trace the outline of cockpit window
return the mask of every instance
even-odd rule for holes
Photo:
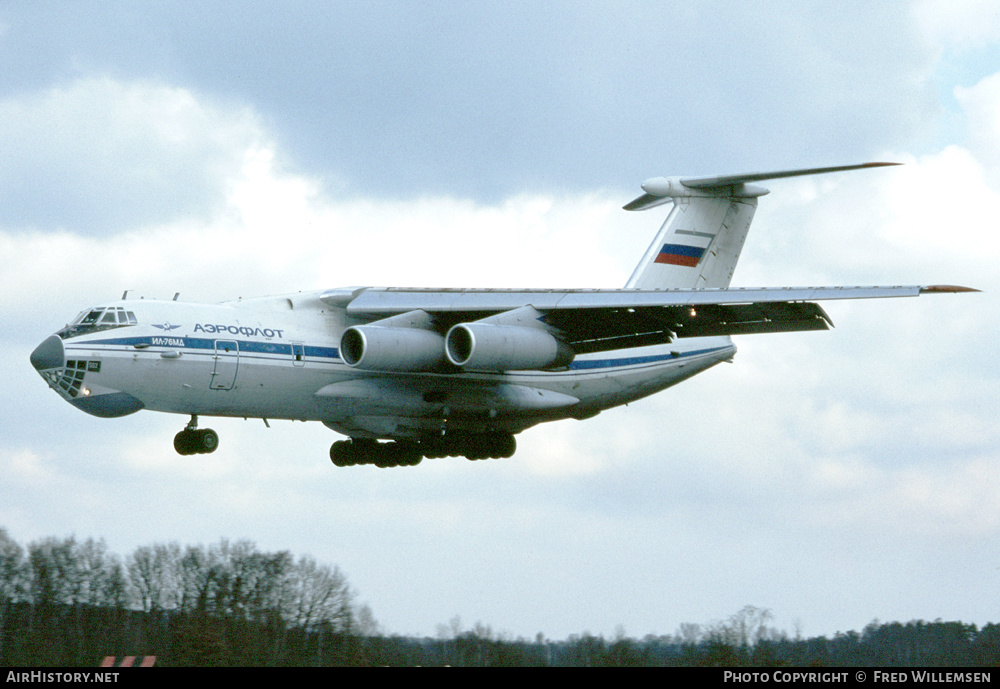
[[[97,308],[84,311],[71,323],[57,333],[61,339],[65,339],[103,330],[134,325],[138,323],[135,313],[122,307],[108,307],[106,308]]]

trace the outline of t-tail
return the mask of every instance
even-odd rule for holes
[[[669,203],[673,204],[669,215],[624,287],[639,289],[694,288],[725,288],[729,286],[757,206],[757,198],[768,193],[768,189],[751,183],[781,178],[896,165],[892,163],[875,162],[856,165],[700,178],[657,177],[646,180],[641,186],[646,193],[624,206],[624,210],[645,210]]]

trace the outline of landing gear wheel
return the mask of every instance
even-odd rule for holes
[[[381,443],[373,439],[354,439],[334,442],[330,449],[330,457],[333,464],[340,467],[369,464],[383,468],[406,466],[416,466],[423,458],[419,446],[412,442],[395,442]]]
[[[185,428],[174,437],[174,447],[178,454],[185,456],[196,454],[205,454],[214,452],[218,448],[219,440],[217,433],[211,429],[207,429],[197,430],[193,428]]]
[[[194,454],[194,432],[188,430],[184,430],[175,435],[174,441],[174,447],[177,453],[184,456]]]
[[[397,442],[397,466],[416,466],[422,461],[423,457],[418,444],[414,442]]]
[[[338,441],[332,444],[330,450],[330,457],[333,464],[338,467],[344,467],[352,465],[356,463],[353,459],[352,447],[350,441]]]
[[[219,438],[216,432],[211,429],[204,429],[197,432],[200,447],[197,451],[204,454],[211,453],[217,449],[219,444]]]
[[[493,431],[484,433],[450,433],[446,436],[431,436],[421,439],[419,445],[419,452],[429,458],[437,458],[449,456],[463,456],[470,460],[480,460],[494,458],[510,458],[516,451],[516,441],[513,434],[500,431]]]

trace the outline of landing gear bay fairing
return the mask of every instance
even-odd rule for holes
[[[31,364],[64,400],[97,417],[119,417],[145,409],[191,416],[188,425],[174,437],[174,448],[182,455],[214,452],[220,441],[214,430],[198,428],[199,417],[212,416],[319,421],[349,439],[334,442],[329,452],[334,465],[414,466],[424,458],[462,456],[472,459],[510,457],[516,449],[515,434],[542,422],[586,418],[666,389],[736,355],[731,335],[829,329],[830,319],[817,301],[912,296],[928,293],[975,291],[951,286],[772,288],[729,288],[759,197],[769,192],[754,183],[772,179],[891,165],[871,164],[707,178],[652,178],[641,185],[645,193],[623,207],[631,212],[671,204],[669,215],[623,289],[600,290],[348,288],[209,304],[127,298],[90,308],[38,346],[30,356]]]

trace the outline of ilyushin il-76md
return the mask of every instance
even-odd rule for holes
[[[642,184],[643,194],[623,207],[631,212],[669,205],[669,215],[622,289],[450,289],[354,287],[208,304],[126,298],[89,308],[33,350],[29,360],[54,391],[78,409],[98,417],[119,417],[146,409],[191,417],[173,441],[181,455],[213,452],[220,442],[216,431],[198,427],[199,417],[213,416],[318,421],[348,438],[333,443],[329,454],[334,465],[409,466],[428,458],[462,456],[472,459],[509,457],[515,452],[517,433],[543,422],[594,417],[602,411],[652,395],[734,357],[737,349],[730,336],[828,329],[832,323],[818,301],[913,296],[929,293],[976,291],[952,286],[730,288],[730,283],[759,199],[769,191],[756,183],[774,179],[884,166],[892,163],[869,164],[714,177],[649,179]]]

